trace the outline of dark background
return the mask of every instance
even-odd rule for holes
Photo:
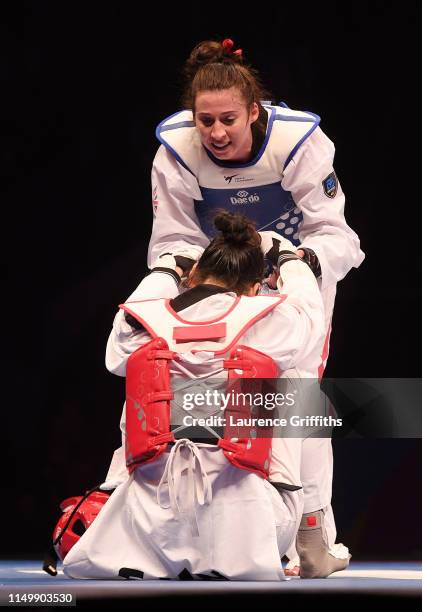
[[[2,16],[1,37],[4,48],[0,69],[4,84],[3,183],[6,193],[2,239],[10,275],[10,289],[5,293],[3,402],[1,436],[3,529],[0,556],[41,556],[59,514],[58,503],[67,496],[80,494],[104,479],[113,450],[119,445],[118,423],[124,396],[124,381],[106,372],[103,354],[117,304],[124,300],[143,276],[151,226],[150,167],[158,144],[154,132],[159,121],[179,109],[182,65],[194,45],[203,39],[231,37],[258,70],[275,101],[285,100],[291,108],[313,111],[322,117],[321,127],[336,144],[335,167],[347,197],[346,219],[359,235],[367,259],[339,285],[327,375],[333,377],[419,377],[419,241],[416,226],[419,207],[417,166],[412,168],[412,145],[419,104],[412,92],[418,73],[416,55],[419,50],[415,3],[376,2],[257,5],[200,3],[169,8],[127,3],[52,3],[27,1]],[[422,444],[419,439],[396,440],[356,439],[334,441],[335,459],[334,505],[340,539],[350,547],[355,558],[417,559],[422,557],[422,544],[417,513],[420,499]]]

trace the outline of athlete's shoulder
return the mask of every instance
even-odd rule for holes
[[[292,109],[286,106],[280,105],[276,105],[269,107],[273,110],[271,114],[274,122],[278,122],[287,124],[293,122],[314,124],[318,125],[320,122],[320,116],[310,111],[305,111]]]
[[[157,127],[156,132],[156,136],[160,142],[182,167],[189,171],[192,175],[196,176],[199,159],[202,147],[200,139],[193,120],[192,110],[183,110],[177,112],[161,121]]]
[[[193,120],[193,116],[192,111],[188,110],[182,110],[175,113],[163,119],[158,125],[156,129],[156,135],[158,139],[162,142],[162,135],[166,132],[170,130],[180,129],[187,128],[194,128],[195,124]]]
[[[283,168],[285,168],[297,151],[315,132],[319,125],[320,117],[314,113],[309,111],[294,110],[285,106],[275,105],[268,108],[269,112],[269,123],[267,133],[269,150],[278,155],[283,161]]]
[[[163,297],[157,298],[145,298],[141,299],[129,300],[121,304],[119,304],[119,308],[125,310],[129,310],[127,309],[141,307],[145,305],[165,305],[168,299]]]

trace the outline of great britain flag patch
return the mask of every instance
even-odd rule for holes
[[[335,172],[333,172],[327,176],[322,182],[323,187],[325,195],[330,198],[334,198],[337,193],[338,184],[338,180],[336,175]]]

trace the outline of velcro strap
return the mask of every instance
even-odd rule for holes
[[[218,446],[226,451],[235,452],[239,451],[239,447],[237,444],[233,443],[228,440],[220,438],[218,442]]]
[[[148,439],[148,445],[149,447],[153,447],[159,444],[161,444],[175,441],[174,434],[171,432],[166,432],[166,433],[155,436],[152,437]]]
[[[205,340],[216,340],[227,337],[227,329],[226,322],[208,325],[204,325],[180,327],[173,327],[173,339],[177,342],[187,342]]]
[[[175,397],[174,396],[172,392],[165,391],[161,391],[159,392],[151,392],[146,394],[146,398],[145,398],[147,403],[154,403],[152,402],[171,400]]]
[[[322,524],[321,519],[322,515],[322,511],[314,511],[316,512],[308,513],[303,515],[301,521],[299,528],[300,531],[307,530],[313,530],[321,528]]]
[[[245,370],[252,369],[252,361],[250,360],[238,359],[229,359],[223,361],[223,368],[228,369],[234,369]]]
[[[279,268],[280,267],[286,262],[301,259],[299,256],[292,252],[287,250],[282,250],[284,251],[280,251],[277,264]]]
[[[177,354],[175,352],[167,350],[152,350],[148,352],[147,357],[148,360],[162,359],[171,360],[175,358]]]

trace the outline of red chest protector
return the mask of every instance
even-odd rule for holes
[[[225,322],[211,325],[202,323],[196,324],[173,325],[172,335],[166,338],[157,336],[145,315],[148,311],[147,301],[121,306],[138,319],[155,338],[133,353],[128,359],[126,373],[126,464],[130,473],[140,464],[154,461],[166,450],[168,442],[175,440],[170,430],[170,402],[173,398],[169,362],[178,357],[177,343],[194,342],[197,351],[207,342],[208,351],[210,339],[220,344],[214,354],[226,354],[230,349],[229,358],[223,361],[223,367],[228,371],[227,390],[231,397],[238,392],[256,394],[265,392],[266,383],[264,379],[278,378],[280,374],[278,367],[272,358],[252,348],[236,344],[236,340],[244,333],[246,329],[282,301],[284,297],[276,298],[268,297],[267,308],[261,308],[259,313],[234,333],[227,347]],[[264,478],[268,478],[272,443],[272,427],[264,428],[246,424],[241,426],[231,425],[241,419],[257,418],[257,414],[247,402],[240,404],[230,402],[224,412],[225,423],[224,438],[219,440],[218,446],[222,448],[227,459],[236,467],[256,473]],[[154,300],[154,309],[161,307],[164,300]]]

